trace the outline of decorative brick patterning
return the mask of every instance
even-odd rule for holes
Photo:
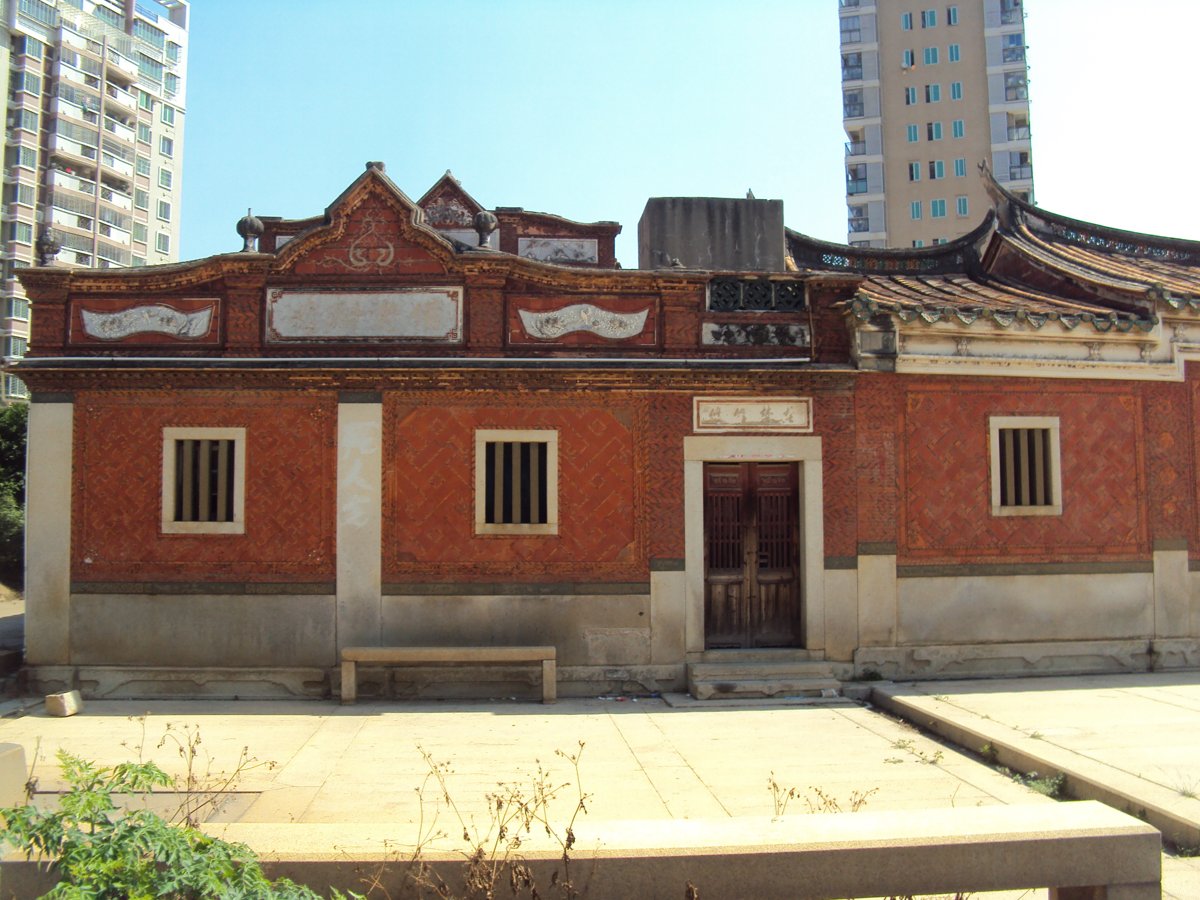
[[[329,393],[246,391],[230,392],[95,392],[75,406],[74,467],[78,475],[73,492],[72,581],[256,582],[331,581],[335,574],[335,491],[336,397]],[[160,534],[163,427],[246,427],[245,530],[244,535],[200,535]]]
[[[434,395],[390,395],[385,398],[385,444],[384,581],[463,581],[482,580],[529,581],[609,581],[642,580],[648,577],[645,501],[641,475],[647,468],[635,449],[635,435],[644,402],[618,396],[596,398],[574,393],[543,397],[526,394],[525,405],[514,404],[512,395],[448,394]],[[474,532],[474,431],[480,428],[527,429],[551,428],[559,430],[559,534],[540,536],[477,536]]]
[[[804,392],[814,396],[814,432],[822,438],[825,554],[829,556],[855,555],[858,526],[856,511],[857,478],[859,470],[855,457],[855,394],[850,390],[817,390],[809,386]]]
[[[650,554],[652,558],[682,559],[685,555],[683,504],[684,487],[683,437],[692,431],[692,399],[690,395],[664,393],[653,396],[649,404],[650,427],[646,433],[648,449],[648,466],[650,541]]]
[[[1194,457],[1185,450],[1195,447],[1194,427],[1197,384],[1150,383],[1140,387],[1145,404],[1146,467],[1149,488],[1150,527],[1152,540],[1172,542],[1193,538],[1190,543],[1193,548],[1199,546],[1194,538],[1196,521],[1193,511],[1196,507],[1196,491]],[[1191,415],[1181,415],[1187,409]]]
[[[1147,558],[1150,550],[1144,467],[1143,405],[1136,389],[1120,386],[1017,382],[1003,390],[986,385],[945,381],[942,385],[909,388],[906,400],[901,473],[902,518],[900,526],[900,562],[929,563],[940,561],[1055,562]],[[994,517],[990,513],[990,469],[988,420],[991,415],[1059,416],[1061,434],[1063,515]]]
[[[895,543],[899,496],[897,484],[897,429],[902,416],[903,390],[901,381],[897,376],[879,373],[865,375],[859,379],[855,396],[857,495],[858,526],[857,542]]]
[[[414,229],[411,223],[412,209],[404,207],[395,196],[386,194],[377,182],[369,181],[361,186],[357,195],[339,208],[331,225],[307,236],[296,238],[297,250],[285,245],[281,255],[282,264],[296,275],[323,275],[346,276],[442,274],[447,269],[429,250],[414,239]],[[430,242],[430,235],[421,232],[420,241]]]

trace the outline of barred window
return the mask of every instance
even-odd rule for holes
[[[163,493],[162,532],[167,533],[243,533],[245,428],[166,428],[163,432]]]
[[[992,469],[992,515],[1060,515],[1062,511],[1060,479],[1060,444],[1058,419],[1047,417],[992,417],[990,421]]]
[[[476,431],[476,532],[480,534],[557,534],[557,432],[549,430],[512,430],[487,429]]]

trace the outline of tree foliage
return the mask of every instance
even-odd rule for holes
[[[185,824],[171,824],[147,809],[120,809],[113,796],[136,795],[173,784],[169,776],[153,763],[141,762],[102,767],[60,750],[59,763],[69,789],[62,795],[57,809],[43,810],[31,805],[0,810],[6,826],[0,837],[30,857],[48,860],[61,881],[44,897],[50,900],[138,900],[220,898],[240,900],[317,900],[321,895],[285,879],[273,883],[263,873],[252,851],[246,846],[217,839]]]
[[[24,532],[24,515],[26,472],[26,441],[28,404],[13,404],[0,409],[0,581],[18,588],[23,581]]]

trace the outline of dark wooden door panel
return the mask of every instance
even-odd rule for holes
[[[705,465],[705,624],[707,648],[737,647],[782,647],[803,645],[799,567],[798,473],[795,463],[713,463]]]

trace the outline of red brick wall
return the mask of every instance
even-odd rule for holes
[[[635,435],[646,430],[646,401],[621,396],[576,394],[539,395],[529,392],[520,397],[447,392],[434,395],[385,395],[385,480],[383,577],[385,582],[420,581],[639,581],[648,579],[646,505],[640,473],[646,472],[645,447],[638,451]],[[474,432],[478,428],[558,429],[559,503],[559,534],[528,536],[475,535]]]
[[[99,392],[82,396],[75,406],[72,581],[206,581],[295,582],[332,581],[335,575],[335,490],[336,396],[331,393],[244,391],[230,392],[204,391],[174,393],[166,391]],[[245,533],[241,535],[200,535],[160,534],[163,427],[246,427]]]
[[[971,562],[1049,562],[1147,558],[1151,549],[1145,471],[1144,408],[1141,385],[1041,381],[932,380],[907,384],[897,481],[901,498],[898,553],[900,563]],[[990,460],[988,418],[994,415],[1059,416],[1061,430],[1063,515],[995,517],[990,514]]]

